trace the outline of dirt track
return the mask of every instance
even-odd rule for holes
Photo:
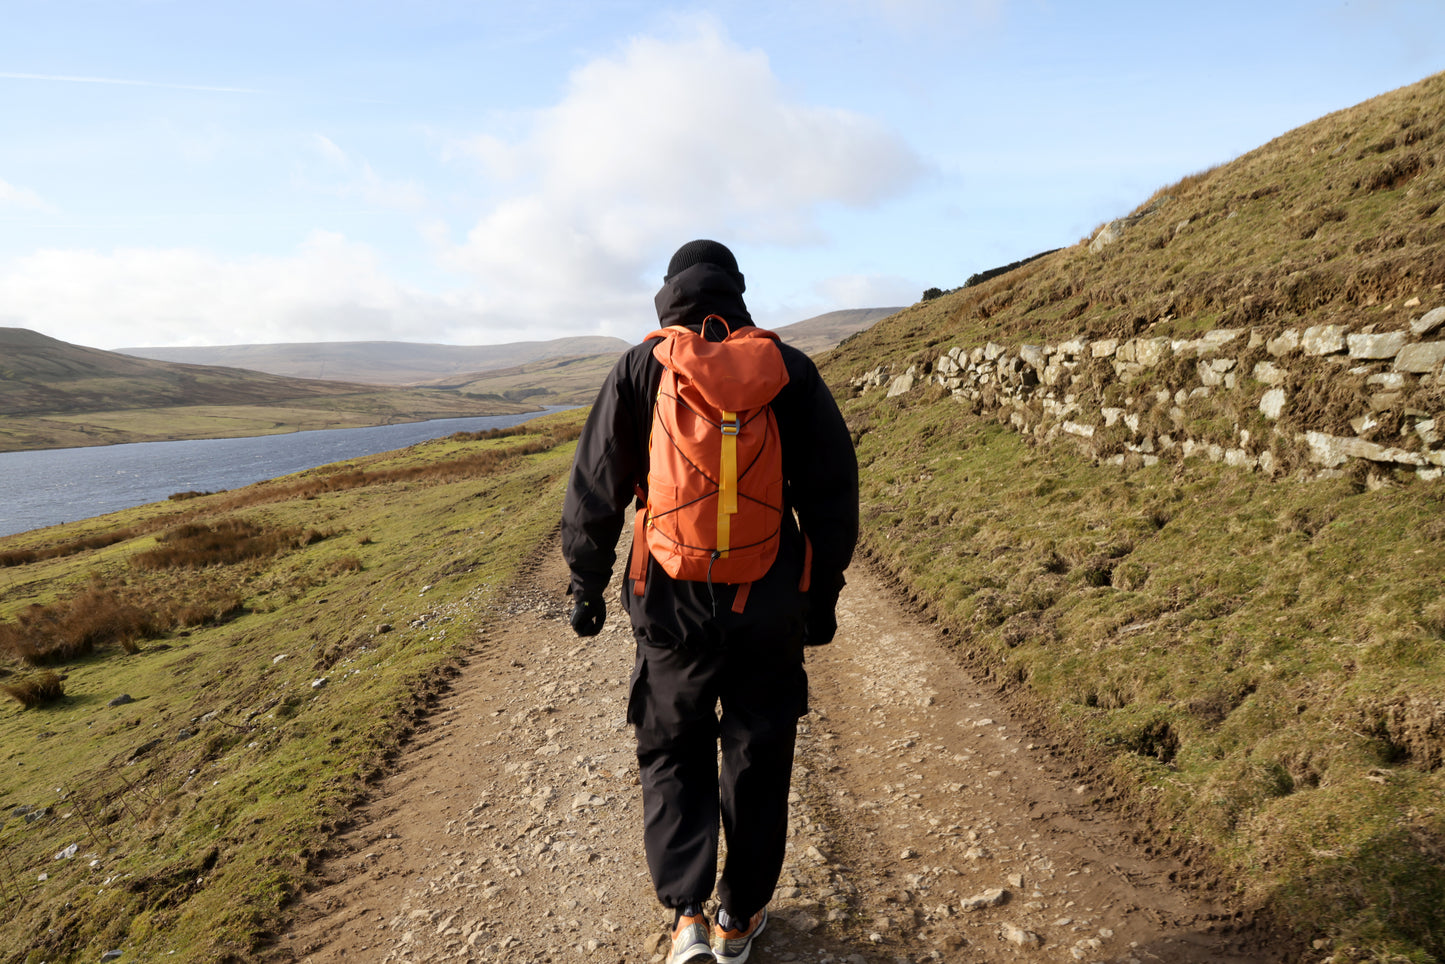
[[[1179,864],[1146,856],[1133,831],[1098,807],[1067,761],[1034,744],[989,688],[976,684],[953,663],[929,627],[902,611],[876,575],[856,564],[840,604],[838,640],[808,653],[813,713],[801,722],[789,850],[769,929],[749,959],[758,962],[1086,961],[1257,962],[1281,959],[1231,912],[1176,881],[1189,876]],[[350,832],[336,842],[323,872],[329,883],[306,899],[271,957],[280,961],[661,962],[667,916],[653,897],[641,851],[641,806],[631,732],[622,718],[634,646],[623,616],[614,609],[601,636],[579,641],[567,625],[566,569],[554,547],[530,584],[513,593],[491,636],[479,640],[464,672]]]

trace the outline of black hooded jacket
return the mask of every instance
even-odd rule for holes
[[[753,585],[742,614],[731,612],[735,587],[671,579],[655,561],[649,558],[644,597],[633,596],[631,579],[623,578],[623,601],[637,634],[656,645],[703,644],[743,633],[758,641],[794,639],[801,634],[808,597],[834,605],[858,536],[858,472],[851,438],[832,396],[811,360],[798,349],[779,343],[790,381],[771,403],[777,420],[784,470],[784,525],[778,557],[769,572]],[[624,353],[606,379],[580,437],[564,505],[561,546],[571,571],[571,593],[600,595],[610,579],[627,505],[638,486],[646,487],[653,402],[661,380],[662,366],[652,355],[656,341],[648,340]],[[706,316],[719,315],[733,328],[752,324],[736,278],[713,264],[697,264],[668,279],[655,298],[660,326],[685,325],[698,332]],[[799,593],[804,554],[799,524],[813,545],[811,593]]]

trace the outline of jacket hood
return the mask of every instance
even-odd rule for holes
[[[683,325],[699,329],[707,316],[715,314],[725,319],[730,329],[751,326],[753,322],[743,299],[743,284],[724,268],[710,263],[700,263],[687,268],[667,279],[654,298],[660,326]]]

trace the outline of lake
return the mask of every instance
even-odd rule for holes
[[[177,492],[229,489],[347,459],[389,451],[456,433],[509,427],[561,408],[556,406],[543,412],[436,420],[364,428],[310,431],[255,437],[154,442],[66,449],[0,453],[0,537],[162,500]]]

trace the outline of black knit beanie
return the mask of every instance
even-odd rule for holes
[[[724,269],[737,281],[740,291],[745,290],[744,278],[731,251],[724,245],[718,242],[709,240],[694,240],[685,244],[677,250],[670,260],[664,282],[672,279],[675,275],[692,266],[705,263],[715,265]]]

